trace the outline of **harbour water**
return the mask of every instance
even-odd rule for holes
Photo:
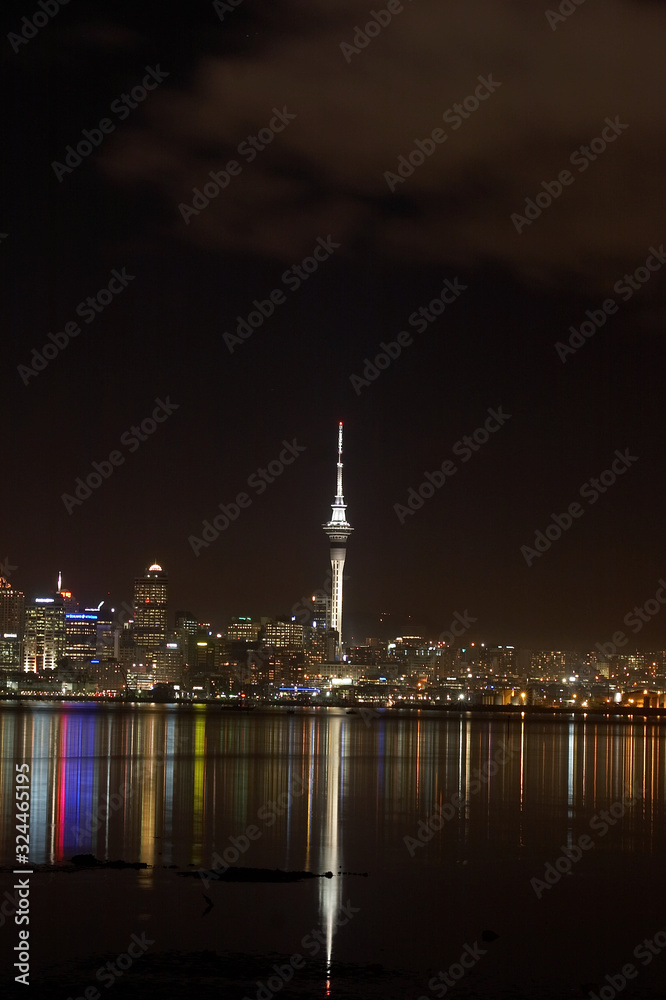
[[[62,998],[83,996],[90,983],[122,995],[182,996],[194,986],[201,997],[336,996],[428,997],[583,997],[602,987],[628,961],[636,967],[631,996],[660,996],[666,957],[639,946],[666,928],[662,903],[666,830],[666,731],[658,720],[428,713],[259,710],[237,713],[210,706],[62,704],[4,704],[0,710],[1,852],[4,909],[0,937],[3,958],[9,955],[17,933],[10,910],[15,849],[14,779],[16,764],[30,764],[30,824],[32,973],[47,997],[57,970]],[[323,877],[289,881],[229,881],[215,876],[239,868],[307,872]],[[133,935],[152,943],[109,985],[95,977],[105,961],[126,952]],[[75,855],[146,864],[141,868],[71,868]]]

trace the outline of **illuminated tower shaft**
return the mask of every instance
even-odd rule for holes
[[[342,447],[343,423],[339,422],[338,445],[337,482],[336,494],[332,507],[331,520],[322,526],[330,541],[330,553],[332,572],[331,616],[331,626],[338,634],[338,659],[342,652],[343,573],[346,553],[346,542],[353,529],[346,518],[346,506],[344,502],[342,478]]]

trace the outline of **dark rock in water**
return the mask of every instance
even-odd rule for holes
[[[285,871],[277,869],[253,868],[236,867],[227,869],[223,871],[214,869],[207,871],[202,869],[195,872],[180,872],[181,877],[201,877],[210,880],[237,882],[291,882],[324,877],[333,878],[331,871],[323,874],[304,871]]]
[[[239,882],[291,882],[314,878],[323,877],[316,873],[301,871],[288,872],[277,869],[247,868],[230,868],[224,872],[214,872],[209,873],[217,880]]]
[[[117,860],[104,863],[102,867],[118,869],[145,869],[149,867],[147,863],[139,862],[128,862],[121,860]]]
[[[294,882],[307,879],[335,877],[332,872],[318,873],[303,871],[285,871],[276,869],[233,867],[224,870],[215,868],[208,870],[201,868],[194,872],[186,871],[177,872],[182,877],[194,877],[212,881],[247,882],[270,882],[275,883]],[[368,873],[350,873],[344,874],[367,877]]]
[[[70,862],[79,867],[102,867],[102,862],[97,859],[93,854],[80,854],[72,857]]]
[[[74,855],[71,859],[71,863],[80,868],[101,868],[124,869],[145,869],[148,867],[147,863],[139,862],[127,862],[120,859],[108,862],[101,861],[91,854]]]

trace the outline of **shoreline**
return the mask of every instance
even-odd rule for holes
[[[385,707],[374,703],[356,703],[342,702],[338,704],[324,705],[288,702],[281,704],[268,703],[246,706],[226,703],[218,699],[199,699],[195,701],[167,701],[129,700],[107,696],[94,697],[56,694],[16,695],[2,693],[0,697],[0,709],[5,703],[29,706],[36,703],[51,702],[58,704],[93,704],[116,705],[123,707],[168,707],[172,709],[184,710],[203,706],[218,707],[221,711],[247,714],[254,712],[292,712],[296,710],[323,711],[354,708],[354,714],[372,713],[374,719],[390,717],[412,712],[437,713],[449,716],[460,716],[476,714],[519,716],[528,715],[541,716],[572,716],[583,719],[588,717],[611,718],[666,718],[666,708],[631,706],[590,707],[586,708],[532,705],[477,705],[461,708],[458,704],[444,705],[426,704]]]

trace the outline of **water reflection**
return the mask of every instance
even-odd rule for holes
[[[342,812],[345,745],[345,720],[335,716],[330,721],[325,734],[327,745],[325,783],[325,811],[320,833],[320,856],[324,871],[331,871],[334,878],[322,880],[320,884],[319,902],[322,926],[325,937],[326,961],[326,995],[330,995],[331,983],[331,967],[335,929],[342,901],[342,879],[337,876],[343,865],[342,848]]]
[[[230,713],[215,707],[63,705],[45,704],[28,708],[4,704],[0,710],[1,864],[10,865],[13,858],[13,765],[28,761],[32,777],[30,838],[32,863],[58,863],[78,853],[146,862],[151,866],[210,867],[217,851],[240,865],[334,873],[318,883],[318,921],[325,943],[328,993],[336,947],[336,923],[342,904],[353,895],[353,884],[337,874],[343,870],[394,872],[446,867],[476,857],[545,859],[589,830],[590,817],[622,800],[631,788],[638,796],[609,836],[598,842],[598,853],[661,855],[666,845],[664,732],[658,722],[546,717],[391,715],[369,721],[337,711]],[[419,825],[451,803],[439,830],[411,854],[405,847],[405,836],[418,837]],[[242,845],[248,827],[254,827],[259,835]],[[150,868],[144,882],[149,888],[155,872]]]

